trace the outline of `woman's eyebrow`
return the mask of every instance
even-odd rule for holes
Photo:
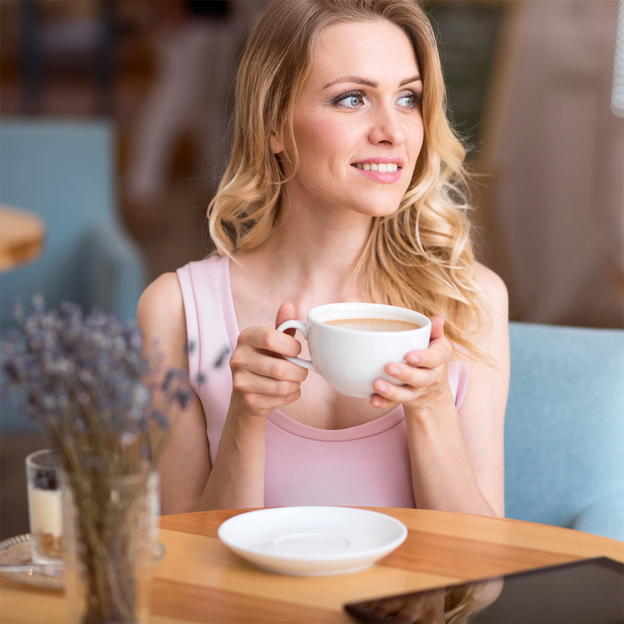
[[[411,83],[416,82],[422,82],[421,76],[420,75],[416,75],[403,81],[398,85],[400,86],[404,86]]]
[[[342,83],[355,83],[364,85],[369,86],[376,89],[379,85],[375,82],[361,77],[353,76],[345,76],[337,79],[327,84],[323,89],[326,89],[337,84]],[[422,81],[420,75],[416,75],[400,82],[398,86],[404,86],[413,82]]]

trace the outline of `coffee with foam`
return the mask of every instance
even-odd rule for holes
[[[348,318],[344,319],[337,319],[322,321],[326,324],[331,326],[362,331],[385,332],[408,331],[420,328],[423,325],[410,321],[381,318]]]

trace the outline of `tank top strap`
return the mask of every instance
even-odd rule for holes
[[[212,256],[203,260],[189,263],[176,271],[180,284],[184,303],[189,351],[189,372],[194,390],[199,393],[199,382],[204,378],[213,374],[217,370],[227,369],[226,365],[233,347],[232,339],[236,340],[236,332],[232,333],[232,323],[235,319],[226,318],[224,311],[230,307],[226,304],[231,300],[231,294],[226,290],[229,286],[229,261],[227,257]]]
[[[448,373],[449,381],[455,402],[456,409],[459,411],[467,391],[469,372],[469,365],[465,362],[456,360],[452,360],[448,366]]]

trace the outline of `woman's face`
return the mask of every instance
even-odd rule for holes
[[[391,22],[382,19],[374,21],[350,22],[329,26],[321,32],[313,62],[311,76],[296,106],[293,128],[300,159],[296,176],[286,184],[290,203],[305,202],[316,209],[341,207],[370,216],[391,215],[396,211],[411,179],[423,140],[423,127],[420,105],[422,86],[419,68],[412,45],[404,32]],[[272,140],[273,153],[280,153],[284,146],[276,135]]]

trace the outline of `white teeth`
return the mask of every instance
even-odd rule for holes
[[[362,169],[368,171],[373,171],[389,173],[393,173],[397,171],[398,167],[397,163],[383,163],[375,164],[377,163],[368,164],[364,164],[356,163],[355,165],[358,169]]]

